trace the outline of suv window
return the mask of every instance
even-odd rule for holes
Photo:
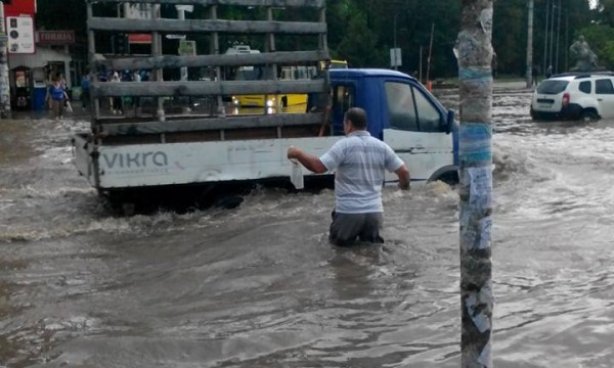
[[[597,79],[595,85],[596,83],[596,93],[599,94],[614,94],[614,88],[610,79]]]
[[[558,94],[564,91],[569,83],[568,81],[562,80],[546,80],[541,83],[537,88],[537,92],[541,94],[552,94],[550,95]]]
[[[584,93],[589,94],[591,93],[591,82],[589,81],[584,81],[579,84],[579,90]]]

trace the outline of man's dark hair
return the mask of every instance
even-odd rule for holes
[[[356,129],[366,129],[367,125],[367,121],[366,112],[361,108],[357,107],[353,107],[348,109],[345,115],[345,119],[351,121],[353,125]]]

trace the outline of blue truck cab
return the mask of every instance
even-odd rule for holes
[[[458,127],[454,117],[454,112],[445,108],[426,88],[413,77],[397,71],[385,69],[330,69],[329,73],[331,90],[332,104],[330,115],[332,135],[343,135],[343,118],[345,111],[351,107],[361,107],[367,112],[368,130],[372,136],[379,138],[391,146],[407,165],[410,171],[412,182],[423,182],[441,180],[450,183],[458,183]]]

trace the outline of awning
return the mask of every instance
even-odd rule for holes
[[[72,60],[71,56],[67,54],[50,49],[38,46],[36,49],[36,53],[32,54],[9,54],[8,62],[11,69],[19,67],[38,68],[44,67],[48,62],[60,61],[68,63]]]

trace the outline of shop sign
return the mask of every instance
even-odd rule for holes
[[[75,43],[75,32],[71,30],[51,30],[49,31],[37,31],[38,39],[37,43],[41,45],[71,45]]]
[[[147,33],[130,33],[132,34],[128,34],[128,42],[131,44],[151,44],[152,42],[152,35]]]
[[[33,17],[36,13],[36,0],[13,0],[7,3],[5,0],[4,9],[5,15],[6,17],[13,16],[28,15]]]

